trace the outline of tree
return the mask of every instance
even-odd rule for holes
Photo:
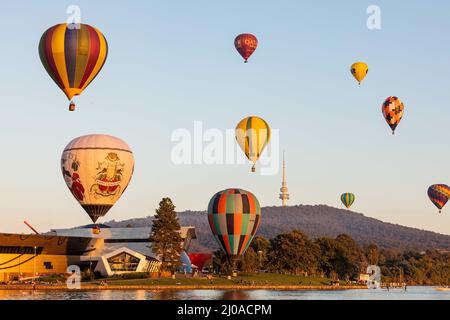
[[[367,248],[366,250],[369,264],[372,265],[378,265],[379,261],[379,252],[378,248],[376,244],[371,243]]]
[[[262,270],[260,269],[266,268],[268,258],[267,257],[268,252],[270,247],[270,243],[267,239],[262,236],[255,236],[248,249],[252,249],[255,254],[257,254],[258,260],[258,268],[256,268]]]
[[[232,270],[229,260],[226,254],[221,250],[218,250],[214,252],[213,257],[213,269],[220,274],[230,274]]]
[[[346,234],[340,234],[335,240],[341,244],[343,248],[343,252],[350,265],[346,276],[354,279],[358,279],[359,273],[363,272],[365,273],[368,265],[366,256],[365,256],[363,251],[353,238]]]
[[[258,270],[260,265],[260,261],[258,255],[250,245],[249,247],[243,255],[236,257],[234,261],[231,261],[229,257],[221,250],[214,252],[213,265],[213,269],[220,273],[229,274],[233,271],[254,272]],[[265,238],[264,240],[268,242]]]
[[[348,254],[348,251],[342,243],[336,239],[326,238],[319,238],[315,242],[320,249],[320,255],[319,263],[320,267],[326,274],[329,277],[335,278],[335,274],[341,279],[347,279],[355,276],[355,271],[358,267],[353,263],[352,263]]]
[[[150,242],[152,242],[152,252],[156,254],[162,263],[161,266],[161,271],[170,271],[174,272],[181,264],[180,258],[183,249],[182,246],[182,239],[180,233],[180,227],[175,208],[170,198],[163,198],[160,203],[152,222],[152,228],[150,238]]]
[[[325,274],[328,277],[332,277],[333,274],[336,273],[336,256],[338,251],[340,250],[339,245],[336,240],[329,238],[323,237],[315,240],[315,244],[318,246],[319,250],[319,260],[318,258],[319,267]]]
[[[268,265],[271,270],[278,272],[287,272],[293,274],[315,273],[317,270],[317,247],[309,241],[307,237],[302,232],[295,230],[289,233],[280,234],[270,241],[270,248],[268,254]]]
[[[254,272],[258,270],[259,268],[259,258],[256,252],[250,247],[249,247],[244,254],[240,258],[237,262],[237,270],[244,272]]]

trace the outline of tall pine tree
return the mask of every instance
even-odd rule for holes
[[[156,210],[156,214],[153,220],[152,229],[150,240],[152,243],[152,252],[157,255],[162,263],[161,267],[161,271],[170,271],[174,272],[181,264],[180,258],[183,249],[182,246],[182,238],[180,234],[180,227],[175,208],[170,198],[163,198],[159,204],[159,208]]]

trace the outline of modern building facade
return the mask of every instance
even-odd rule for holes
[[[62,274],[67,272],[68,265],[78,265],[80,262],[80,257],[87,254],[95,248],[95,241],[88,237],[67,237],[52,235],[30,235],[8,234],[0,234],[0,282],[4,282],[23,277],[32,277],[36,275]]]
[[[91,228],[65,229],[52,230],[53,233],[61,236],[78,237],[85,237],[89,235],[96,240],[95,249],[80,257],[80,263],[83,268],[89,265],[90,269],[100,273],[105,276],[111,276],[115,274],[120,274],[132,272],[158,272],[160,264],[158,257],[154,255],[149,239],[151,231],[151,227],[141,227],[139,228],[102,228],[100,234],[94,234]],[[180,233],[183,240],[183,249],[188,252],[191,241],[196,238],[195,227],[181,227]]]
[[[151,228],[147,227],[141,228],[101,228],[100,233],[94,232],[92,228],[64,229],[53,230],[45,235],[34,235],[0,234],[0,282],[29,277],[67,273],[67,268],[72,265],[77,265],[82,269],[89,268],[105,276],[134,272],[158,272],[160,264],[158,257],[153,254],[149,239]],[[196,236],[194,227],[181,227],[180,231],[183,241],[183,248],[187,253],[191,242]]]

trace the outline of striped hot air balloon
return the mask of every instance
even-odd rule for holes
[[[251,242],[261,222],[261,210],[260,205],[256,197],[250,192],[240,189],[226,189],[215,194],[209,202],[207,215],[210,227],[215,238],[225,253],[232,259],[244,254]]]
[[[255,172],[255,165],[262,152],[270,140],[270,135],[271,133],[270,128],[266,121],[261,118],[255,116],[251,116],[241,120],[238,124],[236,128],[236,138],[237,142],[247,157],[253,164],[252,168],[252,172]]]
[[[108,52],[108,47],[107,42],[103,34],[97,29],[86,24],[70,24],[62,23],[54,26],[45,31],[41,38],[39,45],[39,53],[42,64],[50,76],[65,94],[69,100],[78,95],[89,85],[98,74],[102,68],[106,60]],[[75,104],[71,100],[69,110],[74,112]]]
[[[445,205],[450,197],[450,187],[444,184],[433,184],[435,185],[431,185],[428,189],[428,196],[433,204],[439,209],[439,213],[441,213],[441,210]]]
[[[341,202],[345,205],[347,209],[349,209],[355,200],[355,195],[352,193],[343,193],[341,196]]]
[[[382,106],[382,112],[385,119],[392,131],[392,134],[394,134],[396,128],[400,122],[402,118],[404,111],[404,105],[402,101],[396,97],[394,96],[389,96],[384,102]]]
[[[254,35],[250,34],[240,34],[235,38],[234,43],[236,49],[239,53],[244,59],[244,61],[246,64],[249,58],[257,48],[258,42],[257,38]]]

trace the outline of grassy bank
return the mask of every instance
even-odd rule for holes
[[[175,279],[167,278],[163,278],[153,279],[149,278],[145,279],[133,279],[127,280],[117,279],[113,280],[107,279],[108,284],[121,285],[231,285],[229,286],[238,285],[302,285],[323,286],[327,286],[331,285],[331,280],[326,278],[299,276],[293,275],[271,274],[264,273],[266,274],[239,274],[238,277],[233,277],[229,280],[225,277],[215,277],[211,280],[203,277],[198,277],[194,278],[190,277],[184,277],[180,276]],[[95,280],[89,284],[99,284],[101,280]],[[340,285],[345,285],[345,282],[341,282]]]
[[[242,274],[229,280],[225,277],[215,277],[211,279],[200,277],[195,278],[180,276],[176,279],[166,278],[162,278],[128,279],[106,279],[107,286],[104,280],[97,280],[81,283],[81,290],[193,290],[197,289],[208,290],[225,290],[229,289],[242,290],[255,290],[259,289],[270,290],[340,290],[357,288],[362,289],[367,288],[364,286],[359,286],[341,281],[339,286],[331,286],[331,279],[290,275],[272,274]],[[66,290],[67,288],[64,283],[57,285],[37,285],[35,289],[42,290]],[[20,289],[24,290],[32,288],[30,285],[12,285],[10,286],[0,286],[0,289]]]

